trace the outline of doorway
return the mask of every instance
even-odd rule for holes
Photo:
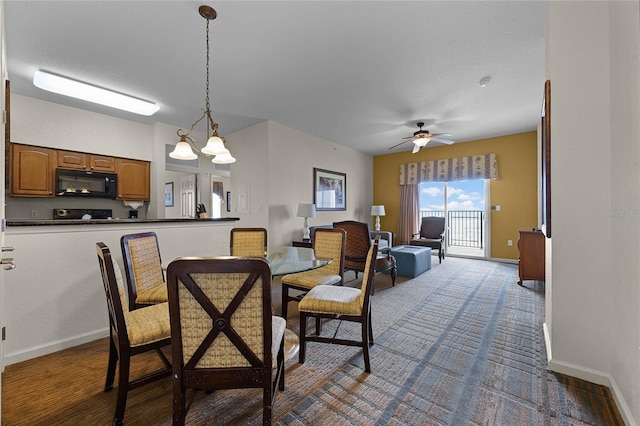
[[[487,258],[488,237],[487,239],[489,225],[485,219],[488,218],[489,180],[479,179],[450,182],[424,182],[419,185],[419,218],[427,216],[445,217],[448,230],[445,241],[445,254],[454,256],[480,258]]]

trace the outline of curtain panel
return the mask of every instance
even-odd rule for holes
[[[400,167],[400,185],[415,185],[424,182],[430,182],[435,181],[444,182],[460,180],[481,179],[498,179],[498,173],[497,163],[495,153],[464,157],[403,164]]]

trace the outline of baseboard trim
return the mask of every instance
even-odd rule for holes
[[[104,328],[104,329],[76,336],[68,339],[56,341],[48,344],[30,348],[19,352],[5,354],[4,359],[4,366],[6,366],[28,360],[45,355],[76,346],[109,336],[109,328]]]
[[[555,360],[551,358],[548,361],[548,367],[551,371],[580,379],[601,385],[606,386],[610,389],[618,409],[624,421],[626,426],[638,426],[621,391],[617,385],[614,379],[610,374],[573,364]],[[547,336],[545,326],[545,341]]]

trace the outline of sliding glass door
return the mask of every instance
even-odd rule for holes
[[[484,219],[488,217],[487,212],[488,186],[484,180],[465,180],[467,181],[444,182],[427,182],[419,185],[419,202],[420,208],[419,217],[430,216],[445,217],[448,229],[447,237],[445,242],[447,254],[474,257],[486,257],[487,237],[486,239],[488,225]]]

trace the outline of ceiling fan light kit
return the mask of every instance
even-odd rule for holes
[[[405,137],[404,141],[392,146],[389,149],[395,148],[409,141],[412,141],[414,145],[412,153],[416,153],[422,148],[426,146],[431,140],[438,142],[449,145],[454,143],[454,141],[440,137],[441,136],[451,136],[450,134],[446,133],[431,134],[428,130],[423,130],[422,127],[426,124],[423,122],[418,122],[417,125],[419,128],[419,130],[414,132],[413,136]]]
[[[182,160],[192,160],[197,158],[197,154],[192,151],[194,150],[207,156],[213,156],[212,162],[216,164],[230,164],[236,161],[224,144],[224,139],[218,135],[218,125],[211,116],[211,112],[209,94],[209,66],[210,60],[209,31],[209,22],[217,17],[217,13],[212,7],[205,5],[199,6],[199,13],[206,21],[206,87],[205,108],[203,114],[192,124],[190,129],[186,132],[182,129],[177,129],[177,134],[180,138],[174,149],[169,155],[172,158]],[[205,147],[199,150],[190,135],[196,125],[206,117],[207,126],[206,133],[207,143]]]

